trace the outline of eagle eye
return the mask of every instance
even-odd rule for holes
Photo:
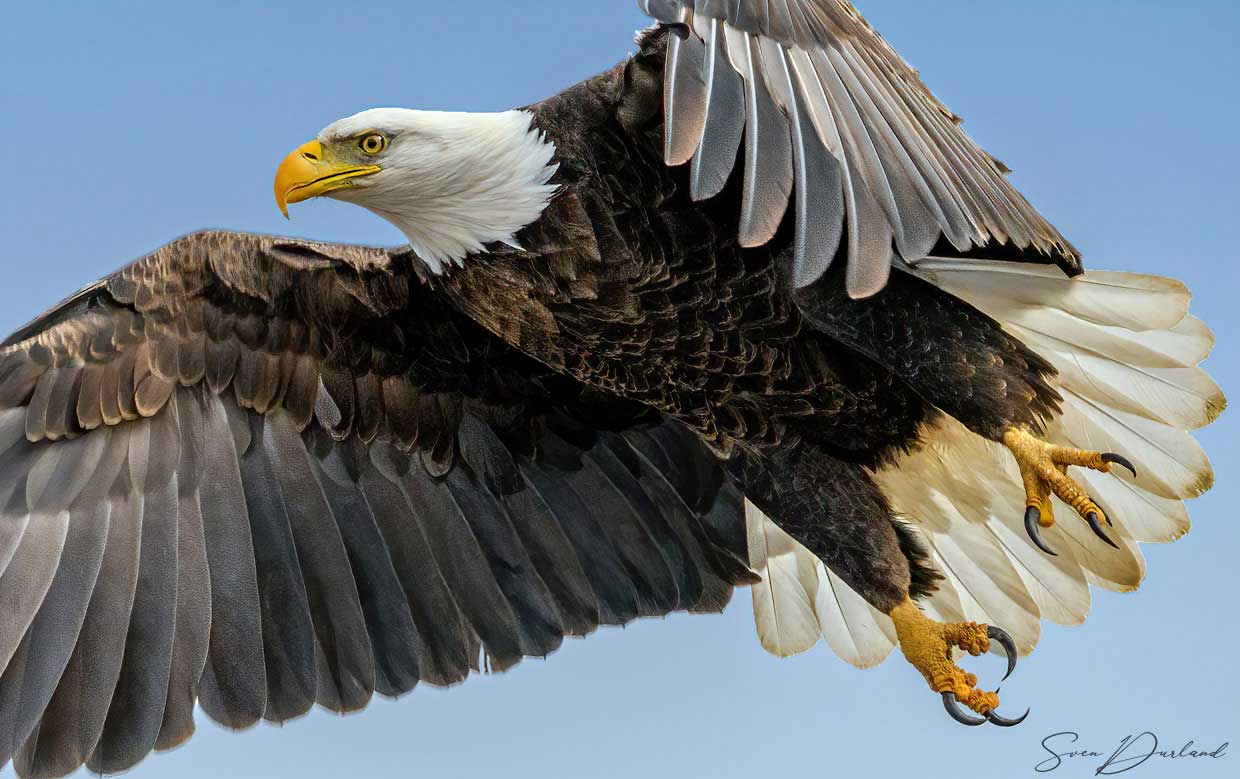
[[[358,142],[359,147],[363,153],[372,156],[382,153],[388,147],[388,139],[384,134],[376,132],[372,132],[361,137]]]

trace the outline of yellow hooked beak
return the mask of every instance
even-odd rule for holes
[[[287,156],[278,168],[274,183],[274,191],[276,202],[284,216],[288,219],[288,204],[301,202],[346,187],[353,186],[352,179],[377,173],[382,169],[376,165],[363,166],[354,164],[338,163],[327,159],[322,144],[317,140],[306,143]]]

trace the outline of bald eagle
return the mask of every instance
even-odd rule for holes
[[[0,760],[30,778],[122,770],[193,735],[195,705],[230,729],[298,717],[316,704],[346,712],[424,684],[446,685],[554,652],[566,637],[673,611],[720,612],[737,586],[750,586],[762,646],[784,657],[825,641],[849,663],[872,667],[898,646],[955,718],[967,724],[1016,724],[955,660],[955,652],[1028,654],[1044,620],[1078,624],[1089,610],[1089,585],[1133,590],[1144,573],[1139,543],[1174,540],[1189,528],[1184,502],[1211,487],[1210,463],[1188,433],[1213,421],[1226,401],[1199,367],[1214,341],[1174,280],[1084,270],[1078,251],[1007,182],[1003,165],[980,149],[910,68],[844,0],[641,0],[653,22],[628,60],[537,105],[491,115],[376,108],[336,122],[285,158],[274,179],[278,207],[324,196],[366,207],[402,230],[408,245],[378,249],[227,232],[200,232],[177,240],[65,300],[0,345]]]

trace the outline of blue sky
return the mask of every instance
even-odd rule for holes
[[[1146,547],[1150,576],[1137,595],[1096,594],[1094,613],[1083,629],[1046,628],[1040,648],[1003,688],[1010,709],[1034,707],[1024,727],[964,729],[948,721],[918,675],[898,658],[871,672],[854,671],[823,648],[786,662],[764,655],[754,636],[747,592],[721,617],[672,617],[571,642],[555,657],[448,691],[425,689],[343,719],[319,711],[298,722],[229,736],[204,719],[189,747],[143,762],[133,777],[337,777],[343,775],[465,777],[731,777],[960,776],[961,769],[999,776],[1033,775],[1044,736],[1075,729],[1085,746],[1108,752],[1128,732],[1155,731],[1166,745],[1237,743],[1230,757],[1208,765],[1146,764],[1129,775],[1153,777],[1234,777],[1240,770],[1240,622],[1234,593],[1240,540],[1235,413],[1200,435],[1219,473],[1219,487],[1193,506],[1194,532],[1173,547]],[[306,204],[286,223],[272,202],[270,178],[283,155],[337,117],[379,105],[486,111],[533,102],[624,58],[642,18],[630,0],[438,3],[387,2],[46,2],[6,6],[0,26],[0,264],[0,331],[8,332],[63,296],[181,233],[208,226],[376,243],[400,242],[393,228],[362,210],[330,202]],[[1240,193],[1236,46],[1240,7],[1220,0],[1194,0],[1175,9],[1154,0],[1042,0],[1036,3],[994,3],[975,0],[870,0],[860,9],[966,121],[972,136],[1015,169],[1014,181],[1084,252],[1091,266],[1175,275],[1196,290],[1195,311],[1216,329],[1220,343],[1208,367],[1225,389],[1236,389],[1240,316],[1235,233]],[[1096,760],[1070,763],[1052,776],[1093,776]],[[988,659],[977,666],[997,680],[998,664]]]

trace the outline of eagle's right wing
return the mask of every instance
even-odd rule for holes
[[[194,704],[231,729],[297,717],[316,703],[338,712],[361,708],[376,693],[398,696],[422,681],[440,686],[460,682],[481,663],[498,670],[556,650],[564,636],[678,610],[722,610],[735,582],[748,581],[741,499],[695,436],[641,407],[593,395],[504,345],[419,284],[402,252],[223,233],[202,233],[179,240],[57,306],[0,347],[0,766],[13,759],[22,776],[62,776],[81,766],[112,774],[191,737]]]
[[[716,196],[729,181],[744,138],[743,205],[738,220],[739,240],[745,247],[766,244],[787,217],[795,220],[794,284],[804,288],[820,277],[842,246],[846,246],[849,292],[855,297],[871,296],[884,288],[895,255],[913,264],[940,248],[967,254],[979,249],[992,259],[1012,258],[1060,265],[1070,275],[1082,270],[1078,253],[1006,180],[1004,166],[976,145],[961,129],[959,118],[937,100],[908,64],[873,30],[847,0],[637,0],[642,11],[664,23],[682,25],[681,35],[669,36],[665,81],[665,159],[672,166],[692,161],[691,191],[697,201]],[[785,216],[791,201],[796,213]]]

